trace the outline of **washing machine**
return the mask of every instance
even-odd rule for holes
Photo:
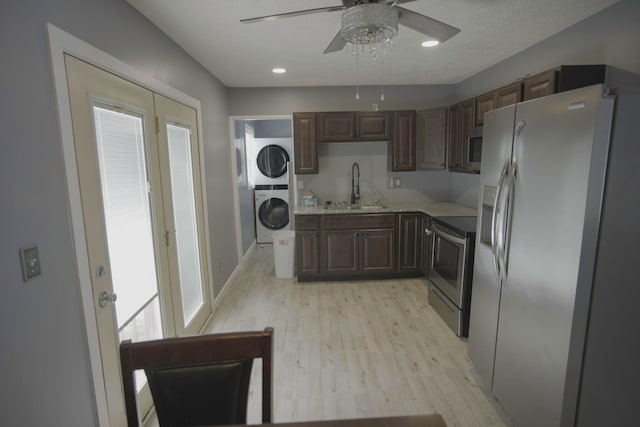
[[[255,185],[256,239],[256,243],[273,243],[272,232],[279,230],[292,230],[292,213],[289,207],[290,202],[289,197],[289,186],[286,184],[268,185],[262,184]]]
[[[291,138],[255,138],[252,145],[253,159],[252,166],[255,185],[284,185],[289,183],[289,167],[293,152],[293,144]]]

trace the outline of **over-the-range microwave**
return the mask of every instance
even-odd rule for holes
[[[480,169],[482,149],[482,127],[476,127],[469,130],[468,137],[463,141],[462,154],[462,167],[468,170],[479,173]]]

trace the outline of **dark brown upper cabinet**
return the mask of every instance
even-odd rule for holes
[[[425,170],[442,169],[446,169],[446,160],[447,108],[440,108],[417,112],[417,154],[416,169]]]
[[[463,144],[469,137],[469,132],[475,125],[476,97],[454,105],[449,107],[449,118],[447,135],[448,139],[449,156],[448,169],[452,171],[463,172],[468,172],[462,165]]]
[[[396,111],[392,112],[393,122],[393,134],[389,148],[389,169],[392,171],[415,171],[416,167],[416,112],[412,110],[410,111]]]
[[[318,174],[318,169],[317,147],[316,132],[316,113],[293,113],[293,136],[294,148],[295,170],[295,174]]]
[[[321,112],[317,114],[317,138],[319,142],[343,142],[366,141],[386,141],[390,140],[391,134],[391,125],[388,112]]]
[[[317,136],[318,142],[346,142],[355,140],[355,112],[321,112],[316,114],[317,120]]]
[[[482,95],[476,97],[475,126],[483,126],[485,113],[495,109],[514,104],[522,100],[522,82],[518,82]]]
[[[535,75],[527,78],[524,80],[523,91],[523,97],[525,101],[534,99],[556,93],[556,84],[558,72],[555,68]]]
[[[391,134],[391,129],[389,115],[387,112],[356,112],[356,140],[369,141],[389,141]]]
[[[475,127],[475,99],[469,99],[471,100],[464,101],[461,105],[461,129],[460,133],[461,137],[461,143],[464,144],[464,142],[468,140],[470,130]]]
[[[501,108],[506,106],[515,104],[522,101],[523,84],[520,80],[519,82],[506,86],[496,90],[496,108]]]
[[[461,168],[461,154],[462,150],[461,131],[461,104],[456,104],[448,107],[448,123],[447,130],[448,152],[448,168],[451,170],[455,170]]]
[[[496,108],[497,99],[497,95],[495,91],[476,97],[475,119],[474,120],[475,126],[482,126],[485,113],[492,110]]]

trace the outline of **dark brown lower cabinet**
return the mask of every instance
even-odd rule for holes
[[[422,217],[422,225],[421,230],[423,253],[421,267],[421,273],[425,278],[429,278],[429,271],[433,254],[433,237],[431,223],[431,217],[427,215],[423,214]]]
[[[375,228],[339,229],[326,229],[320,232],[320,266],[321,274],[327,278],[357,278],[379,276],[387,277],[395,273],[395,227],[381,229]],[[348,219],[343,225],[349,224]],[[364,214],[360,217],[364,219]]]
[[[298,274],[307,275],[317,275],[320,273],[319,260],[319,231],[296,231],[296,243],[297,261],[296,265]]]
[[[295,230],[296,271],[299,279],[304,277],[308,280],[314,278],[318,278],[320,273],[319,254],[319,234],[320,220],[318,215],[295,215]]]
[[[429,216],[413,211],[412,213],[301,215],[296,215],[296,265],[298,281],[369,279],[381,279],[399,277],[425,277],[427,262],[424,255],[428,253],[428,238],[425,234],[425,229],[429,223]]]
[[[395,269],[395,252],[394,248],[395,240],[395,229],[374,230],[360,230],[358,236],[360,240],[359,245],[359,252],[360,272],[364,274],[386,274],[393,273]]]
[[[399,244],[398,253],[398,273],[404,273],[415,274],[421,272],[423,261],[423,239],[422,220],[423,214],[419,213],[400,213],[398,216],[398,240]]]
[[[359,239],[357,230],[331,230],[321,232],[322,251],[322,269],[323,273],[337,275],[352,275],[358,272],[358,249]]]

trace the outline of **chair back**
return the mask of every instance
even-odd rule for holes
[[[232,424],[246,424],[246,416],[250,378],[254,359],[262,358],[262,423],[271,423],[272,411],[272,384],[273,328],[268,327],[263,331],[239,332],[164,339],[132,343],[129,339],[120,344],[121,367],[128,423],[129,427],[139,427],[134,371],[140,369],[145,371],[158,418],[161,427]]]

